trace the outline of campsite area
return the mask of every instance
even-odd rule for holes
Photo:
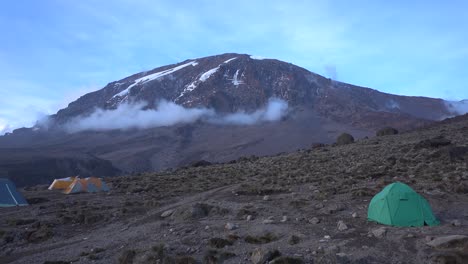
[[[467,163],[468,116],[464,115],[421,130],[395,135],[360,140],[354,143],[341,146],[318,146],[288,154],[260,158],[246,157],[224,164],[188,167],[156,174],[145,174],[104,179],[110,192],[64,194],[59,191],[49,191],[46,185],[19,189],[31,206],[2,208],[0,223],[0,263],[263,263],[271,259],[273,263],[468,263],[468,176]],[[416,227],[396,227],[367,221],[367,211],[370,200],[387,185],[395,182],[404,182],[427,200],[440,225]]]

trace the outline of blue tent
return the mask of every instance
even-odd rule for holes
[[[13,182],[8,179],[0,178],[0,207],[21,206],[28,205],[28,204],[24,198],[16,189],[16,187]]]

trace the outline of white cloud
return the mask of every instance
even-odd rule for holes
[[[271,98],[265,107],[251,113],[248,113],[244,111],[240,111],[236,113],[213,117],[209,119],[209,122],[220,124],[245,125],[252,125],[260,122],[269,121],[277,121],[287,114],[288,106],[287,102],[283,100],[275,98]]]
[[[156,110],[144,110],[146,104],[141,102],[132,104],[121,104],[116,110],[108,110],[98,109],[89,116],[76,118],[65,125],[66,130],[70,132],[76,132],[86,130],[115,130],[113,129],[125,130],[134,128],[143,129],[153,127],[168,126],[180,123],[188,123],[193,122],[205,116],[210,116],[214,115],[214,111],[203,108],[199,108],[187,109],[171,102],[161,101]]]
[[[66,130],[72,133],[82,131],[91,130],[95,131],[116,130],[143,129],[155,127],[168,126],[183,123],[192,123],[199,120],[210,123],[222,125],[252,125],[261,122],[271,122],[280,120],[287,112],[288,106],[285,101],[278,99],[270,99],[266,106],[254,112],[250,113],[242,111],[230,114],[217,114],[214,110],[206,108],[185,108],[172,102],[164,101],[160,101],[156,109],[144,109],[147,104],[142,102],[129,104],[129,103],[120,104],[117,109],[111,110],[96,109],[93,113],[85,117],[77,117],[64,125]]]
[[[9,127],[6,121],[7,120],[4,120],[0,118],[0,136],[3,135],[8,132],[11,132]]]
[[[445,101],[447,108],[451,111],[458,115],[462,115],[463,114],[468,113],[468,100],[464,100],[462,101]]]

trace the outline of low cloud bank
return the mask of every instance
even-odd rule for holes
[[[393,100],[393,99],[389,99],[391,100],[387,101],[386,106],[387,108],[392,109],[400,109],[400,107],[399,103]]]
[[[214,123],[222,124],[245,125],[253,125],[253,124],[265,121],[275,121],[279,120],[287,113],[288,105],[284,100],[276,99],[270,99],[266,107],[258,110],[252,113],[240,112],[235,113],[222,116],[216,116],[208,121]]]
[[[461,101],[446,101],[446,106],[450,111],[456,113],[454,114],[461,115],[467,113],[468,113],[468,100],[465,100]]]
[[[172,102],[164,101],[160,101],[156,109],[144,109],[148,105],[142,102],[136,103],[123,103],[117,109],[109,110],[97,109],[91,115],[84,117],[78,117],[72,120],[65,125],[65,129],[70,133],[89,130],[98,131],[115,130],[142,129],[173,125],[183,123],[192,123],[200,120],[209,123],[225,125],[252,125],[261,122],[268,122],[280,120],[287,113],[288,105],[284,100],[272,98],[265,107],[252,113],[241,111],[236,113],[223,115],[216,113],[213,109],[205,108],[185,108]]]

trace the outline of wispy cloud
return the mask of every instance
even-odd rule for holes
[[[199,120],[204,122],[222,125],[253,125],[262,122],[270,122],[277,121],[287,114],[288,106],[287,102],[280,99],[271,98],[268,102],[266,106],[253,112],[240,111],[235,113],[223,114],[217,113],[212,109],[200,107],[198,108],[185,108],[172,102],[162,100],[158,104],[156,109],[145,109],[148,103],[142,102],[121,104],[115,109],[107,110],[101,109],[97,109],[89,115],[77,117],[64,125],[65,130],[72,133],[89,130],[94,131],[117,130],[142,129],[165,126],[169,126],[182,123],[192,123]]]

